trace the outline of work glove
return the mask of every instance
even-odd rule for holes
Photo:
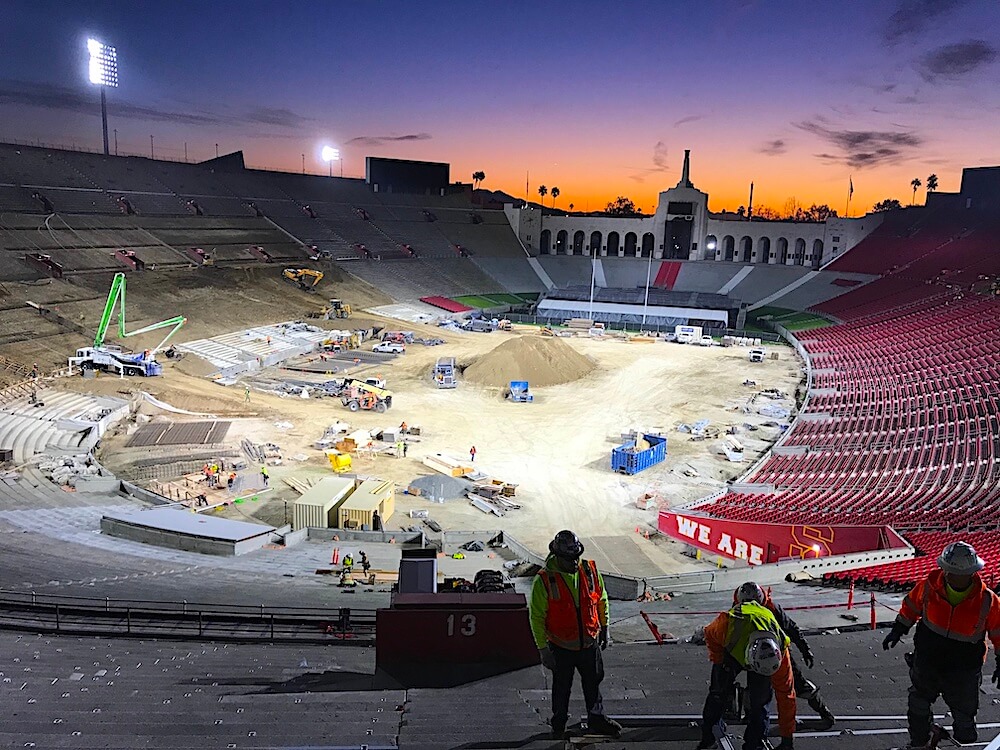
[[[891,630],[883,641],[883,649],[888,650],[895,647],[900,641],[907,631],[897,623],[893,625]]]
[[[607,648],[609,644],[609,630],[608,626],[601,626],[599,635],[598,640],[598,644],[601,650],[603,650]]]
[[[991,678],[991,681],[998,687],[1000,687],[1000,662],[999,660]]]
[[[550,648],[544,647],[538,650],[542,666],[551,671],[554,671],[556,664],[554,655]]]
[[[815,662],[814,655],[807,643],[803,642],[800,647],[802,655],[803,661],[807,667],[807,668],[812,669]]]

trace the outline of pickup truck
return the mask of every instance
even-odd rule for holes
[[[764,362],[766,355],[766,351],[761,348],[754,348],[750,350],[748,357],[750,362],[756,363],[760,363]]]
[[[405,345],[401,343],[388,341],[384,341],[374,345],[372,351],[382,353],[401,354],[405,353]]]

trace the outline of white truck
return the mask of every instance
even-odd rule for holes
[[[760,363],[764,362],[766,355],[766,350],[762,348],[754,348],[749,351],[748,358],[750,362],[755,363]]]
[[[388,341],[383,341],[373,346],[372,351],[380,353],[401,354],[405,353],[405,345],[401,343]]]
[[[675,340],[679,343],[687,344],[692,343],[699,343],[703,335],[702,326],[677,325],[674,332],[676,337]]]

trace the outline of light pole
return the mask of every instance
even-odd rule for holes
[[[592,275],[590,289],[589,314],[592,325],[594,321],[593,315],[594,311],[595,282],[596,280],[596,258],[597,248],[591,241],[591,257]]]
[[[321,153],[321,158],[328,163],[328,174],[332,179],[332,164],[334,160],[340,162],[340,176],[343,177],[343,163],[338,149],[328,146],[323,146]]]
[[[647,274],[644,299],[643,308],[642,324],[645,325],[647,316],[647,312],[651,274],[651,268],[653,256],[653,250],[651,247],[650,251],[647,269]]]
[[[87,40],[87,46],[90,57],[89,62],[89,77],[90,83],[101,87],[102,128],[104,153],[107,157],[110,153],[106,101],[106,87],[118,87],[117,53],[115,47],[104,44],[92,38]]]

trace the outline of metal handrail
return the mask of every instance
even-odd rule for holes
[[[23,591],[0,589],[0,606],[24,604],[37,605],[56,605],[71,606],[81,609],[93,608],[107,611],[129,607],[149,612],[172,613],[201,612],[214,615],[257,616],[272,615],[290,617],[329,617],[330,613],[340,608],[332,607],[287,607],[278,605],[254,604],[219,604],[184,600],[176,601],[129,599],[113,599],[109,597],[85,597],[57,594],[47,594],[34,591]],[[374,617],[376,609],[352,609],[352,612]]]
[[[39,595],[35,592],[12,592],[20,597],[0,596],[0,628],[69,634],[101,634],[155,636],[170,638],[204,638],[246,641],[329,641],[333,639],[368,645],[375,639],[376,610],[355,610],[349,607],[288,609],[264,606],[195,604],[185,602],[137,602],[56,595]],[[227,605],[241,611],[226,610]]]

